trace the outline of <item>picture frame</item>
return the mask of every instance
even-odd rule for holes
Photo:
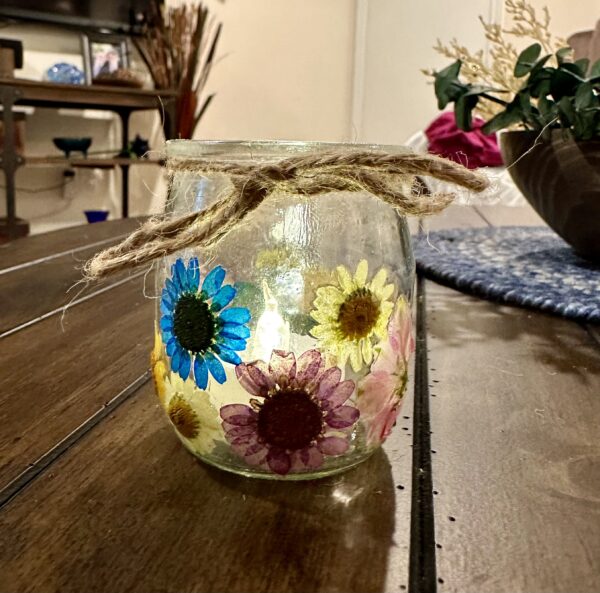
[[[95,83],[102,84],[102,76],[108,76],[117,70],[129,68],[129,54],[128,50],[127,37],[122,35],[95,33],[87,33],[81,35],[81,40],[84,69],[86,80],[86,84],[90,85]]]

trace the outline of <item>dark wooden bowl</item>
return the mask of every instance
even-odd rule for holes
[[[514,182],[525,197],[547,224],[582,256],[596,262],[600,262],[600,141],[575,141],[560,130],[554,130],[550,140],[542,141],[529,152],[525,154],[533,145],[538,133],[522,131],[508,132],[500,134],[500,145],[505,164]]]

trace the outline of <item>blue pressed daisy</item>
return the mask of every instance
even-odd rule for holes
[[[162,338],[171,361],[171,369],[185,380],[192,374],[196,385],[203,390],[207,387],[209,372],[219,384],[225,383],[226,375],[221,361],[237,365],[242,361],[237,352],[245,350],[250,331],[246,325],[251,317],[249,310],[243,307],[228,307],[236,295],[236,289],[230,285],[222,285],[227,272],[219,265],[206,274],[200,290],[200,271],[198,258],[190,258],[187,268],[180,258],[171,267],[171,277],[167,278],[162,293],[160,308],[162,315],[160,321]]]

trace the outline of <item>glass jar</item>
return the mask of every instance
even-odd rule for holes
[[[157,395],[180,440],[194,455],[214,466],[248,476],[277,479],[310,479],[337,473],[360,463],[381,445],[393,427],[407,385],[409,356],[414,348],[411,330],[411,302],[414,280],[414,263],[407,221],[391,208],[369,193],[334,192],[312,196],[272,194],[210,250],[191,247],[158,261],[155,347],[151,356]],[[231,142],[174,140],[167,143],[167,159],[209,160],[214,162],[268,164],[296,155],[361,148],[399,152],[402,148],[297,142]],[[231,181],[224,173],[196,172],[192,167],[174,171],[166,208],[173,216],[206,209],[222,198]]]

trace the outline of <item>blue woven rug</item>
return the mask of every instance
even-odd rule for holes
[[[578,257],[566,243],[547,227],[512,227],[453,229],[435,232],[415,240],[415,253],[418,270],[428,278],[461,291],[503,303],[522,306],[560,315],[578,321],[600,323],[600,266]]]

